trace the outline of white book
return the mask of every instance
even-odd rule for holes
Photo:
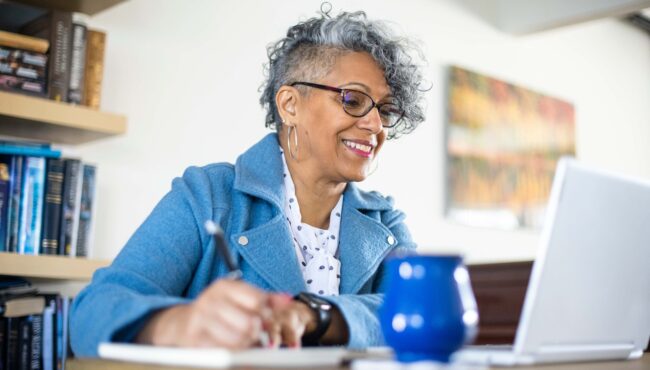
[[[300,368],[322,366],[339,366],[346,360],[361,357],[366,355],[377,356],[376,351],[368,352],[362,352],[350,351],[343,347],[315,347],[296,349],[285,348],[275,349],[264,349],[260,348],[234,351],[218,348],[192,348],[170,347],[116,343],[100,343],[98,352],[101,358],[113,360],[160,365],[208,368],[226,368],[236,366],[287,368],[293,367]]]

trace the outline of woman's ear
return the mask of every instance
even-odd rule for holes
[[[297,105],[300,97],[298,91],[293,87],[288,86],[284,85],[285,86],[281,86],[277,93],[275,98],[276,102],[276,106],[283,123],[295,124],[297,120]]]

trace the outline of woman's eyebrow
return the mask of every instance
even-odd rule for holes
[[[348,87],[357,86],[361,88],[365,93],[370,94],[370,88],[366,85],[360,82],[352,82],[337,86],[340,88],[344,88]],[[389,93],[380,99],[381,100],[382,100],[393,97],[391,93],[389,91]]]

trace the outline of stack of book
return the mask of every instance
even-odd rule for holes
[[[61,152],[53,149],[46,143],[0,141],[0,251],[34,255],[41,254],[87,257],[91,250],[91,238],[95,192],[96,166],[82,162],[78,159],[70,158],[61,158]]]
[[[58,101],[85,105],[98,110],[100,103],[106,33],[88,28],[88,16],[76,12],[50,11],[45,14],[24,24],[15,32],[0,31],[0,88],[7,90],[43,96]]]
[[[67,297],[58,294],[40,293],[26,281],[21,279],[3,277],[0,281],[0,353],[5,356],[0,356],[0,368],[7,369],[36,369],[51,370],[64,369],[66,360],[70,352],[68,337],[68,314],[71,300]]]
[[[48,58],[46,52],[50,46],[47,40],[0,31],[0,87],[6,90],[14,91],[39,96],[45,96],[47,91],[46,70]]]

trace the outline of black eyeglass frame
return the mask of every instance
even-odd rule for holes
[[[355,89],[350,89],[340,88],[314,83],[301,81],[297,81],[290,84],[289,86],[302,85],[323,90],[331,91],[340,94],[342,106],[344,111],[348,114],[354,117],[358,118],[363,117],[369,113],[373,108],[377,108],[381,114],[380,108],[385,105],[389,105],[398,106],[394,103],[376,103],[373,98],[366,93]],[[343,102],[344,97],[345,93],[350,91],[362,94],[368,98],[372,103],[367,110],[367,111],[360,115],[353,114],[347,111]],[[382,121],[382,126],[385,128],[393,128],[397,126],[404,117],[404,112],[402,111],[398,119],[391,125],[384,125]]]

